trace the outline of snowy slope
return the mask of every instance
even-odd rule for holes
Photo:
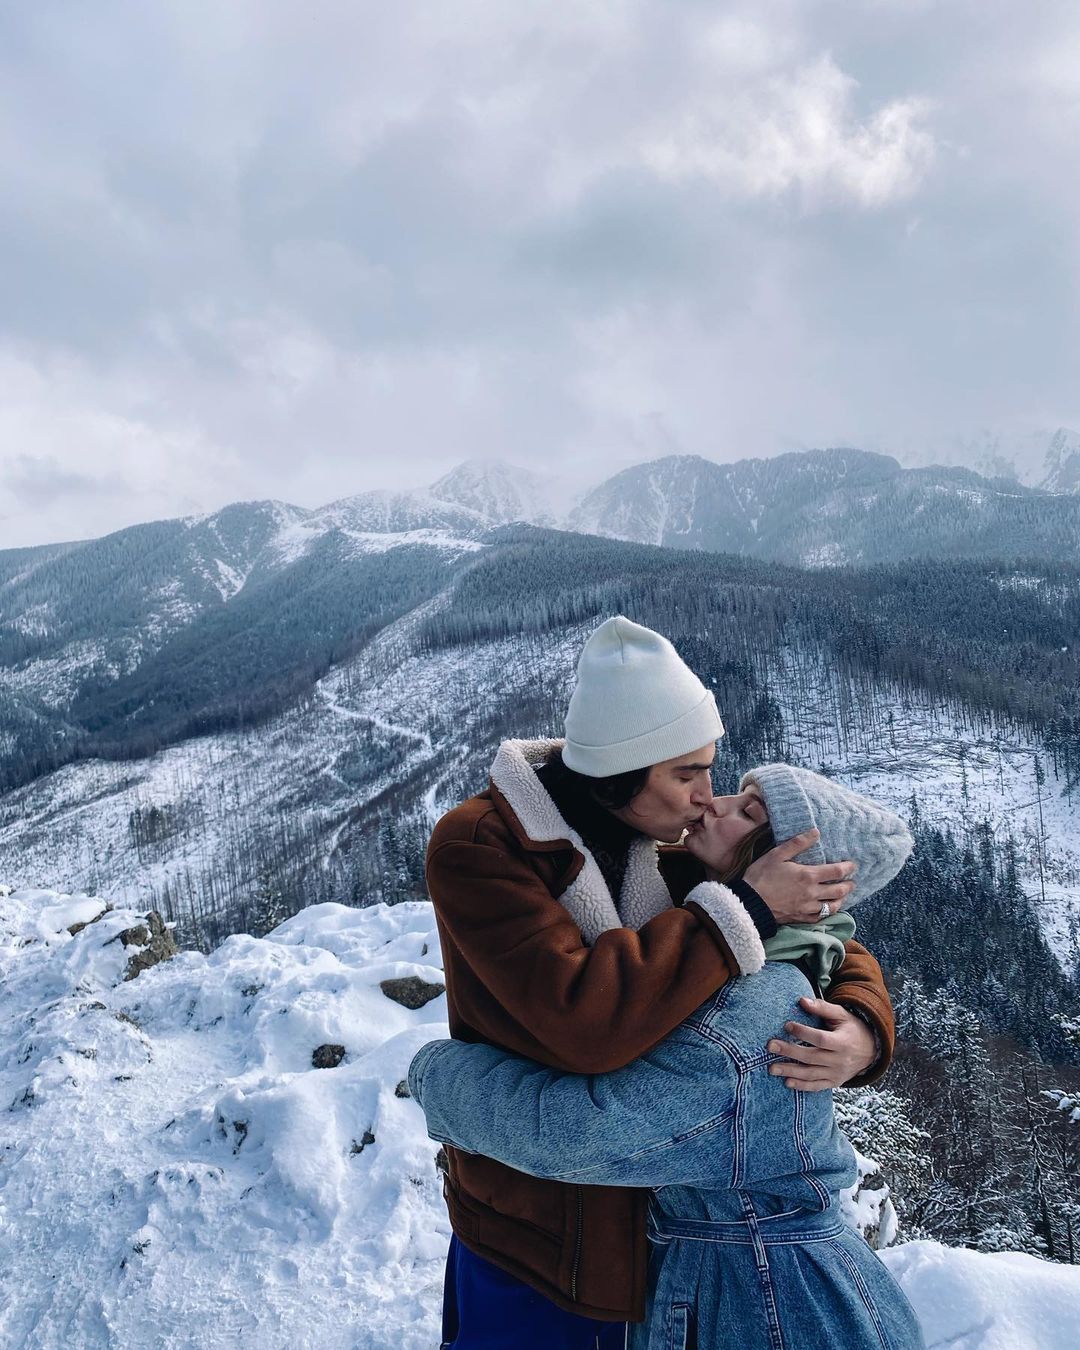
[[[430,1349],[448,1233],[431,1143],[415,1105],[394,1095],[417,1046],[445,1032],[445,997],[411,1013],[382,994],[379,981],[402,976],[440,979],[431,910],[422,904],[359,912],[332,905],[307,912],[263,941],[233,936],[210,959],[188,952],[122,983],[125,954],[114,937],[138,918],[132,911],[115,910],[71,937],[66,928],[104,908],[100,900],[23,890],[0,900],[0,1011],[5,1031],[0,1069],[0,1124],[0,1344],[17,1348],[226,1346]],[[327,1042],[345,1045],[345,1059],[334,1069],[312,1068],[312,1051]]]
[[[414,634],[428,608],[392,624],[368,650],[319,681],[311,704],[290,710],[253,731],[192,739],[135,762],[81,761],[0,797],[0,875],[25,886],[46,875],[68,890],[94,889],[118,903],[153,904],[167,881],[187,872],[198,889],[231,870],[244,836],[277,831],[283,816],[320,838],[321,867],[331,869],[340,850],[365,844],[364,805],[392,792],[395,815],[429,830],[440,813],[483,782],[494,746],[486,729],[495,711],[525,706],[543,684],[554,707],[564,707],[572,685],[574,664],[591,622],[537,642],[514,638],[425,653],[415,649]],[[784,715],[784,757],[829,772],[907,815],[913,791],[926,820],[953,826],[958,833],[986,816],[1001,836],[1011,829],[1020,847],[1023,883],[1038,906],[1045,933],[1064,964],[1075,958],[1080,917],[1080,793],[1067,794],[1043,748],[1023,729],[976,720],[958,705],[900,693],[883,683],[844,683],[823,656],[813,660],[802,649],[768,672],[768,684]],[[131,839],[131,813],[153,806],[173,812],[178,826],[152,855],[140,854]],[[530,718],[518,728],[522,735],[551,735],[558,724]],[[1033,779],[1038,754],[1048,777],[1040,793]]]
[[[42,765],[132,734],[107,713],[129,700],[140,732],[172,738],[221,717],[220,701],[171,718],[160,711],[183,702],[163,674],[221,638],[284,619],[286,626],[285,685],[308,656],[290,620],[290,602],[305,589],[325,605],[350,584],[351,571],[376,570],[374,555],[401,549],[402,568],[421,547],[428,560],[416,562],[416,577],[477,551],[493,527],[515,519],[567,525],[574,530],[687,549],[721,550],[815,567],[897,560],[909,556],[1028,555],[1056,561],[1075,557],[1080,531],[1080,499],[1068,488],[1080,472],[1080,450],[1063,432],[1052,445],[1055,496],[958,470],[904,470],[891,458],[850,449],[814,451],[722,465],[694,456],[671,457],[623,471],[583,496],[551,477],[499,462],[467,461],[426,490],[365,492],[310,511],[277,501],[235,503],[209,515],[141,524],[99,539],[40,549],[0,550],[0,709],[11,770],[3,786],[13,786]],[[345,646],[364,622],[350,609],[328,621]],[[395,589],[374,584],[360,592],[374,604]]]
[[[1080,1305],[1080,1269],[1048,1263],[1020,1253],[985,1253],[945,1247],[935,1242],[920,1241],[893,1247],[880,1255],[902,1286],[919,1316],[929,1350],[1074,1350]]]
[[[215,513],[138,525],[101,537],[57,548],[19,550],[32,556],[10,575],[0,574],[0,618],[32,640],[32,664],[11,663],[4,678],[46,697],[52,706],[60,707],[73,695],[89,667],[102,657],[101,642],[110,636],[93,601],[108,595],[114,611],[122,616],[119,632],[120,665],[128,670],[205,612],[230,601],[251,578],[275,569],[278,537],[289,535],[309,515],[300,508],[274,501],[234,503]]]
[[[580,532],[656,545],[711,548],[734,552],[750,552],[755,541],[758,521],[767,504],[748,483],[735,481],[752,461],[744,461],[735,466],[722,466],[698,456],[673,456],[624,470],[590,491],[569,517],[569,527]]]
[[[1080,494],[1080,434],[1061,427],[1051,439],[1044,462],[1044,476],[1039,486],[1048,492]]]
[[[363,806],[393,789],[399,817],[422,814],[428,832],[440,813],[484,780],[490,753],[482,727],[495,709],[519,704],[524,690],[535,690],[541,668],[564,704],[578,652],[591,623],[536,644],[514,639],[429,653],[414,651],[413,636],[427,608],[392,624],[361,654],[317,682],[311,702],[291,709],[254,731],[192,738],[146,759],[125,763],[94,759],[72,764],[0,797],[0,871],[12,884],[29,885],[47,874],[68,890],[94,889],[117,903],[154,904],[165,883],[186,871],[199,889],[229,871],[246,836],[277,833],[282,818],[321,837],[321,866],[331,868],[336,852],[355,840],[364,847]],[[176,828],[150,856],[132,843],[131,813],[152,807],[169,812]],[[524,734],[547,734],[549,727],[524,727]]]
[[[418,1108],[397,1090],[418,1045],[446,1033],[444,995],[410,1013],[382,993],[380,981],[409,975],[438,985],[442,969],[431,909],[425,902],[355,910],[336,905],[314,906],[261,940],[234,935],[208,958],[187,951],[124,982],[127,953],[116,938],[140,916],[92,897],[0,888],[0,1104],[0,1260],[0,1344],[37,1350],[118,1350],[256,1345],[266,1350],[428,1350],[437,1342],[442,1263],[449,1234],[434,1157]],[[882,1253],[913,1299],[932,1350],[1066,1350],[1080,1315],[1080,1272],[1020,1256],[986,1256],[921,1241]],[[345,1047],[337,1068],[313,1068],[312,1051],[327,1043]]]
[[[0,552],[0,639],[5,627],[25,641],[0,661],[3,684],[29,704],[44,703],[62,737],[76,732],[66,718],[85,685],[127,677],[181,635],[230,606],[249,602],[253,592],[277,581],[279,604],[295,581],[289,570],[323,544],[323,566],[341,566],[351,558],[421,546],[450,559],[479,549],[478,537],[492,527],[486,517],[422,493],[370,493],[310,511],[273,501],[237,503],[215,513],[131,527],[104,538],[71,545],[67,549],[19,550],[45,556],[5,576]],[[24,710],[11,716],[15,726],[33,716]]]
[[[1080,792],[1067,790],[1044,747],[1028,733],[927,695],[902,692],[882,682],[869,691],[864,684],[840,679],[824,658],[808,665],[803,652],[789,668],[774,670],[772,690],[782,711],[790,759],[827,773],[908,817],[913,795],[926,822],[951,829],[960,839],[974,825],[988,819],[998,840],[1012,834],[1017,843],[1021,882],[1036,906],[1047,939],[1064,966],[1080,958]],[[1040,788],[1034,771],[1037,757],[1046,775]]]
[[[423,531],[439,532],[467,538],[491,528],[491,523],[480,511],[441,499],[427,490],[410,491],[374,490],[328,504],[310,513],[307,523],[318,535],[332,529],[342,529],[349,533],[376,535]]]
[[[831,448],[721,464],[696,456],[674,456],[626,469],[589,492],[568,518],[569,527],[580,532],[670,547],[735,553],[811,567],[870,564],[923,556],[942,557],[1036,556],[1052,561],[1074,558],[1080,531],[1080,506],[1063,488],[1048,496],[1013,481],[989,480],[968,469],[940,467],[905,469],[893,458],[855,449]],[[1057,478],[1073,473],[1066,458]]]

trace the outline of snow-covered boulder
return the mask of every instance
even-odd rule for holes
[[[134,979],[143,971],[176,955],[178,948],[170,930],[157,911],[149,911],[145,917],[145,922],[138,923],[120,934],[120,940],[125,946],[137,948],[134,954],[129,958],[124,979]]]
[[[889,1246],[898,1237],[898,1222],[889,1187],[879,1164],[856,1151],[859,1175],[855,1186],[841,1193],[841,1209],[846,1222],[862,1235],[872,1248],[879,1249]]]

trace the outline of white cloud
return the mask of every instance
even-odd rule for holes
[[[428,481],[466,454],[535,458],[557,470],[587,454],[608,465],[675,446],[716,455],[766,453],[813,441],[889,442],[1038,412],[1038,424],[1071,423],[1079,346],[1080,196],[1069,170],[1076,101],[1067,59],[1077,35],[1074,0],[1029,7],[844,0],[520,0],[420,0],[405,7],[324,0],[312,10],[288,0],[101,1],[92,7],[8,6],[0,19],[0,245],[6,288],[0,315],[0,506],[9,544],[70,537],[245,497],[279,496],[309,506],[370,486]]]
[[[860,119],[855,108],[858,83],[827,55],[786,73],[773,71],[741,87],[718,81],[721,87],[703,99],[696,93],[674,127],[648,138],[642,149],[644,161],[664,177],[677,180],[703,176],[741,197],[776,196],[792,191],[809,208],[852,204],[874,209],[913,196],[934,161],[935,143],[932,131],[925,124],[933,107],[929,99],[914,97],[892,100]]]
[[[0,547],[91,537],[140,521],[177,515],[200,509],[208,484],[229,481],[232,457],[205,441],[192,418],[187,425],[161,420],[145,387],[105,381],[74,356],[55,356],[41,364],[7,350],[0,353]],[[231,480],[236,487],[244,480],[240,474]]]

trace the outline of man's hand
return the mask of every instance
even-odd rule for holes
[[[805,1010],[825,1023],[825,1028],[819,1029],[794,1022],[785,1023],[785,1031],[806,1044],[799,1044],[777,1039],[771,1040],[766,1047],[769,1052],[785,1056],[789,1062],[771,1064],[769,1072],[775,1076],[783,1076],[787,1087],[807,1091],[817,1091],[839,1087],[867,1069],[875,1062],[877,1051],[873,1032],[867,1024],[840,1005],[804,996],[799,1002]]]
[[[830,913],[835,913],[854,888],[850,878],[855,874],[856,865],[849,861],[825,864],[805,864],[794,860],[821,836],[816,828],[796,836],[773,848],[745,870],[744,879],[762,898],[778,923],[815,923],[822,918],[821,905],[829,901]]]

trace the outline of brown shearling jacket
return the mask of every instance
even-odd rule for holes
[[[592,920],[570,912],[595,897],[595,864],[565,821],[561,837],[530,763],[556,743],[506,742],[500,750],[489,789],[448,812],[437,824],[427,851],[427,880],[442,944],[451,1034],[466,1041],[487,1041],[562,1070],[591,1074],[619,1069],[655,1045],[727,980],[760,967],[749,955],[749,919],[710,902],[699,863],[678,846],[658,849],[653,864],[666,887],[665,906],[639,928],[608,927],[587,944],[582,931]],[[648,1248],[646,1233],[646,1190],[575,1185],[529,1177],[491,1160],[449,1148],[445,1193],[453,1229],[465,1245],[571,1312],[609,1321],[644,1321]],[[891,1006],[877,961],[859,944],[851,941],[828,998],[862,1011],[881,1037],[882,1056],[855,1084],[877,1081],[891,1061],[895,1033]],[[534,796],[530,777],[547,804]]]

